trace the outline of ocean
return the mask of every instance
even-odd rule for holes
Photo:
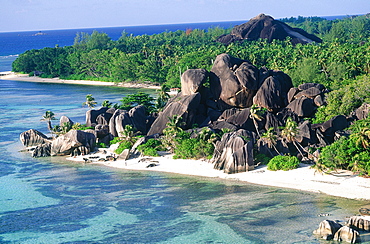
[[[118,102],[123,96],[141,91],[155,95],[153,90],[61,84],[35,83],[18,81],[0,80],[0,106],[3,112],[0,118],[0,184],[0,243],[52,244],[67,243],[246,243],[324,243],[311,234],[323,219],[339,220],[344,221],[347,216],[355,215],[366,202],[301,191],[256,185],[235,181],[156,172],[132,171],[66,161],[63,157],[41,158],[33,158],[27,153],[19,151],[23,148],[19,140],[19,134],[31,128],[47,133],[47,124],[40,120],[45,111],[50,110],[54,112],[57,118],[66,115],[76,122],[84,123],[86,108],[82,107],[86,94],[93,94],[98,104],[107,99],[112,102]],[[8,70],[10,60],[26,49],[60,45],[70,45],[77,30],[44,32],[48,35],[38,35],[34,36],[30,33],[0,33],[0,56],[9,58],[0,61],[1,70]],[[156,33],[157,27],[147,26],[143,33]],[[117,28],[116,37],[110,35],[113,39],[120,36],[121,29]],[[169,30],[173,25],[160,27]]]

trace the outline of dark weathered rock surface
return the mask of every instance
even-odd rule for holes
[[[335,234],[333,240],[338,241],[342,241],[350,243],[356,243],[359,239],[359,232],[358,232],[347,226],[342,226]]]
[[[71,154],[74,149],[83,147],[85,151],[85,153],[89,153],[94,150],[96,141],[96,138],[94,134],[86,132],[79,130],[72,130],[70,131],[64,135],[60,136],[53,141],[51,147],[51,156],[60,156],[67,155]]]
[[[38,145],[32,152],[32,157],[47,157],[51,155],[51,143],[43,143],[45,144]]]
[[[40,132],[36,130],[32,129],[29,130],[24,132],[23,131],[20,135],[20,139],[23,145],[27,147],[40,145],[50,141],[47,136]]]
[[[370,219],[362,216],[352,216],[348,221],[348,225],[352,228],[356,229],[357,230],[370,231]]]
[[[288,103],[288,93],[290,89],[293,85],[291,79],[285,74],[281,72],[274,72],[271,76],[267,77],[263,82],[261,86],[258,90],[253,99],[253,103],[259,106],[267,109],[270,111],[276,111],[281,109],[285,107]]]
[[[330,240],[333,239],[334,235],[342,226],[342,225],[334,221],[330,220],[324,220],[319,224],[319,228],[313,232],[314,234],[319,236],[321,238],[326,240]]]
[[[303,96],[302,96],[299,98],[294,100],[289,104],[285,107],[288,108],[301,117],[308,117],[312,115],[316,109],[316,107],[313,101],[313,99]]]
[[[140,105],[130,109],[128,113],[131,120],[131,122],[134,128],[142,134],[146,134],[147,132],[147,128],[146,124],[147,120],[147,112],[145,106],[141,105]]]
[[[253,150],[253,139],[248,131],[242,129],[237,131],[224,134],[221,140],[217,142],[213,158],[211,159],[211,163],[213,163],[215,169],[222,170],[226,173],[232,174],[233,173],[244,172],[249,171],[254,169]]]
[[[97,123],[96,118],[97,120],[98,115],[99,115],[106,112],[109,109],[105,107],[103,107],[97,110],[92,109],[86,112],[86,126],[89,127],[94,127]]]
[[[196,119],[197,111],[200,103],[201,97],[200,93],[196,93],[191,95],[180,95],[176,97],[168,104],[167,104],[165,108],[159,115],[153,123],[147,135],[161,134],[169,121],[169,118],[171,118],[175,115],[181,116],[183,123],[184,121],[185,126],[183,126],[184,129],[191,128],[191,127]]]
[[[191,95],[197,93],[202,86],[207,80],[209,75],[208,71],[204,69],[189,69],[182,74],[181,79],[181,89],[182,95]]]
[[[370,104],[364,103],[360,106],[360,107],[356,109],[353,113],[355,116],[355,118],[359,120],[364,119],[368,117],[370,112]]]
[[[230,44],[231,42],[245,40],[250,40],[267,39],[268,43],[275,39],[280,40],[285,40],[289,36],[293,44],[301,43],[303,44],[315,42],[322,42],[322,40],[314,35],[308,33],[301,29],[297,28],[293,28],[284,23],[280,21],[276,20],[270,16],[264,14],[260,14],[247,22],[243,24],[234,27],[229,35],[224,35],[220,37],[216,40],[225,44]]]
[[[210,83],[212,88],[211,91],[215,99],[218,103],[218,107],[223,110],[232,107],[246,108],[251,106],[253,97],[259,85],[259,72],[257,68],[247,61],[232,57],[227,54],[219,54],[216,58],[210,74]]]

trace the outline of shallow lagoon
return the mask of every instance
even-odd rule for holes
[[[155,172],[141,172],[120,170],[97,165],[85,165],[68,162],[61,158],[45,158],[33,159],[26,153],[18,152],[22,147],[18,140],[19,133],[32,128],[47,132],[46,123],[39,120],[46,110],[52,110],[58,118],[63,115],[67,115],[75,121],[83,123],[86,109],[82,107],[86,94],[93,94],[99,104],[106,99],[116,103],[125,94],[137,91],[120,88],[32,83],[0,80],[1,107],[3,111],[0,125],[2,133],[0,140],[0,243],[328,243],[314,239],[312,232],[323,219],[344,220],[348,216],[354,215],[366,202],[280,188],[259,186],[240,182]],[[322,213],[329,215],[320,217]]]

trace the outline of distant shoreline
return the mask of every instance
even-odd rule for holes
[[[2,72],[3,74],[8,73],[8,74],[0,76],[0,79],[5,80],[21,81],[28,82],[46,83],[65,84],[89,85],[106,86],[111,86],[131,88],[137,88],[156,89],[160,89],[160,86],[150,85],[150,84],[122,82],[121,83],[107,82],[102,81],[80,80],[67,80],[56,78],[43,78],[36,76],[31,76],[31,77],[27,74],[19,74],[12,72]]]

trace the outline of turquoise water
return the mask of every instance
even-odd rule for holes
[[[106,99],[116,102],[126,94],[138,91],[133,89],[19,82],[0,80],[0,106],[2,110],[0,118],[0,243],[322,243],[311,234],[323,219],[343,220],[348,216],[355,214],[366,202],[273,187],[265,187],[239,182],[155,172],[140,172],[115,169],[97,165],[85,165],[69,162],[60,157],[34,159],[29,154],[19,152],[22,147],[18,139],[21,132],[34,128],[46,133],[47,129],[46,123],[39,120],[46,110],[52,110],[58,118],[63,115],[67,115],[77,122],[84,123],[84,114],[88,109],[81,106],[87,94],[92,93],[98,103]],[[322,213],[329,214],[329,217],[318,217]]]

